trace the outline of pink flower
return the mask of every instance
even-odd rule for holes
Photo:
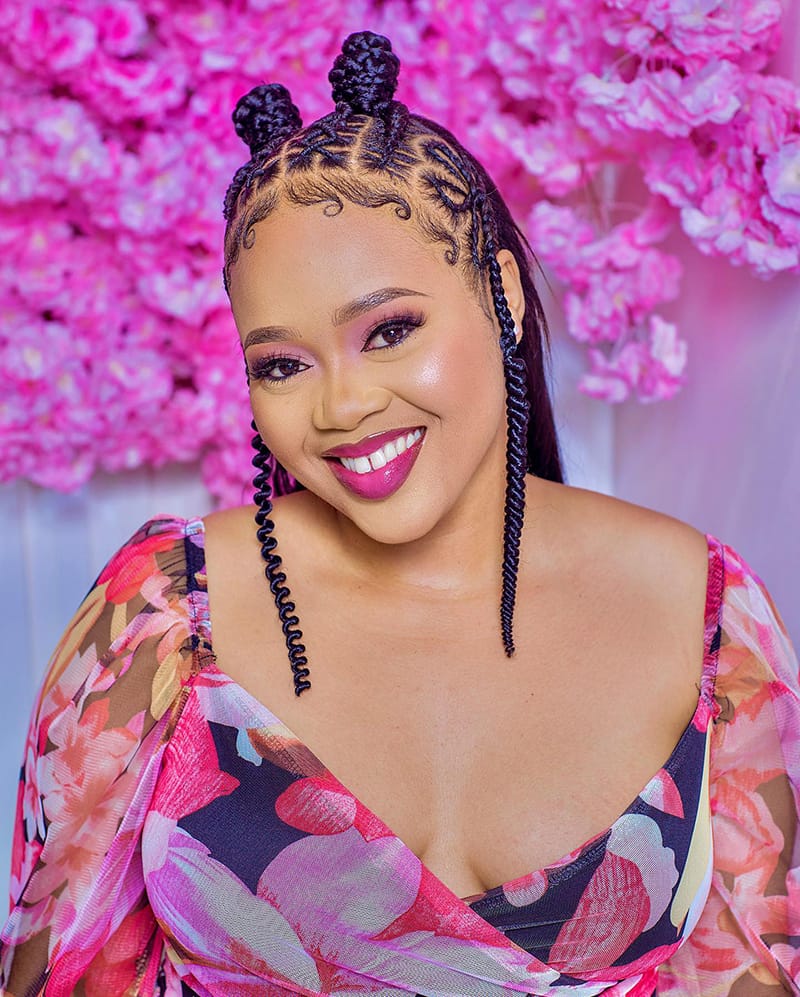
[[[723,60],[710,62],[697,72],[687,76],[670,68],[642,74],[628,84],[617,80],[605,80],[594,74],[586,74],[576,80],[573,92],[579,103],[576,119],[589,125],[595,116],[583,108],[601,107],[612,113],[615,127],[657,131],[668,136],[688,135],[692,129],[706,122],[723,123],[729,121],[741,105],[737,93],[740,86],[741,73],[733,63]]]
[[[618,403],[626,400],[635,387],[643,360],[644,351],[642,345],[635,343],[627,343],[614,361],[608,361],[600,350],[590,348],[588,355],[592,365],[590,372],[583,375],[578,384],[579,390],[588,395],[612,403]]]
[[[748,200],[739,189],[719,185],[701,200],[701,209],[685,206],[681,212],[681,219],[684,230],[698,242],[711,242],[721,252],[730,252],[739,247],[744,240],[745,220],[748,207]]]
[[[775,272],[796,269],[800,263],[800,249],[796,246],[785,247],[778,245],[770,238],[760,238],[753,236],[745,239],[743,247],[742,260],[752,265],[756,272],[768,275]]]
[[[46,66],[49,73],[57,74],[61,71],[73,69],[86,61],[97,44],[96,24],[90,19],[64,10],[62,4],[33,3],[22,6],[11,25],[11,47],[20,66],[29,69]]]
[[[98,47],[92,52],[86,74],[75,78],[73,88],[104,116],[112,121],[127,117],[147,117],[147,132],[172,108],[176,108],[185,101],[189,82],[189,62],[170,58],[170,54],[153,44],[146,56],[118,59],[104,49]]]
[[[31,132],[31,138],[41,140],[42,167],[53,174],[63,184],[85,185],[89,177],[110,177],[117,164],[117,150],[113,142],[104,142],[100,132],[82,105],[75,101],[65,99],[55,100],[40,99],[38,103],[36,119]]]
[[[675,219],[697,248],[763,275],[800,269],[798,87],[762,71],[778,41],[780,0],[732,6],[720,0],[607,0],[589,5],[561,0],[545,6],[510,0],[496,9],[476,1],[450,6],[427,0],[403,8],[360,0],[334,10],[321,0],[295,5],[256,0],[231,10],[216,6],[168,11],[164,3],[0,3],[0,29],[6,42],[0,72],[5,101],[0,131],[0,316],[0,481],[22,475],[46,487],[77,488],[99,467],[115,469],[202,458],[206,481],[220,501],[238,502],[250,492],[249,408],[236,339],[220,280],[221,201],[232,172],[248,157],[229,120],[236,99],[256,83],[276,79],[288,84],[306,120],[332,109],[327,73],[345,35],[367,24],[391,37],[403,63],[398,96],[455,131],[486,165],[547,268],[562,284],[569,331],[587,345],[614,344],[608,357],[597,351],[582,388],[606,397],[653,400],[678,390],[681,346],[664,347],[654,309],[677,294],[680,265],[659,247]],[[620,206],[616,183],[624,172],[643,189],[631,211]]]
[[[652,357],[660,363],[665,374],[676,379],[682,375],[686,365],[688,348],[686,343],[678,338],[676,326],[666,322],[656,315],[650,317],[650,352]]]
[[[785,210],[774,203],[772,199],[765,195],[759,201],[762,215],[778,233],[777,237],[791,248],[794,245],[800,245],[800,212]]]
[[[764,177],[772,199],[781,207],[800,214],[800,135],[781,146],[777,151],[767,158],[763,168]]]
[[[39,786],[45,800],[45,809],[48,822],[57,828],[58,840],[63,844],[56,860],[50,861],[47,847],[42,854],[42,864],[34,875],[28,896],[32,900],[46,896],[66,882],[68,895],[75,902],[93,886],[95,878],[87,872],[101,864],[101,857],[106,854],[125,806],[125,795],[119,786],[131,778],[125,771],[137,742],[136,732],[124,728],[108,729],[108,701],[100,700],[82,712],[75,707],[60,717],[58,725],[51,725],[49,735],[58,748],[44,755],[40,762]],[[98,762],[102,758],[104,762],[87,769],[83,764],[88,752]],[[112,783],[118,783],[114,793],[108,793]]]
[[[687,344],[678,339],[675,327],[654,315],[650,317],[650,333],[648,344],[638,341],[627,341],[609,360],[599,349],[589,349],[589,355],[592,366],[590,372],[584,375],[579,383],[579,390],[591,396],[614,403],[626,400],[632,392],[636,392],[639,402],[649,402],[667,399],[673,396],[685,381],[684,371],[687,357]]]
[[[586,292],[581,294],[570,291],[565,295],[564,304],[569,331],[579,342],[598,343],[604,340],[614,342],[626,333],[631,323],[630,302],[632,289],[626,275],[612,272],[600,275],[598,279],[591,281]]]
[[[732,6],[722,0],[672,0],[665,2],[658,0],[610,0],[610,5],[628,16],[611,18],[604,31],[604,37],[610,45],[632,50],[655,58],[680,57],[694,67],[702,60],[715,56],[741,60],[753,71],[761,69],[778,44],[782,9],[779,0]]]
[[[97,9],[96,16],[100,31],[100,40],[104,49],[108,52],[121,57],[129,57],[137,53],[146,42],[148,30],[147,21],[140,7],[131,0],[114,0],[114,3],[105,3]]]
[[[548,260],[560,278],[566,281],[580,279],[585,268],[584,251],[597,237],[593,227],[581,217],[575,209],[554,204],[547,200],[540,200],[534,205],[527,222],[527,233],[535,252]]]
[[[568,119],[560,118],[527,126],[509,116],[492,119],[490,130],[498,140],[503,137],[502,128],[507,128],[506,141],[509,152],[524,166],[527,173],[539,180],[544,191],[551,196],[561,196],[578,187],[592,175],[605,156],[597,140],[596,135],[575,127]]]

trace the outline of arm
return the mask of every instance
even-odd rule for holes
[[[140,837],[173,718],[177,678],[190,634],[181,574],[183,544],[182,521],[159,520],[145,525],[109,562],[70,623],[49,664],[33,708],[27,736],[17,806],[12,859],[9,915],[0,935],[0,992],[19,997],[48,993],[71,994],[80,980],[85,997],[165,993],[155,980],[164,968],[162,936],[147,902],[142,873]]]
[[[714,862],[711,894],[696,929],[671,961],[663,993],[744,997],[785,993],[800,994],[800,841],[798,814],[800,810],[800,682],[797,657],[779,613],[764,583],[736,551],[725,545],[725,584],[715,696],[720,710],[712,732],[710,785]]]

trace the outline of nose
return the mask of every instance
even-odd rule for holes
[[[392,393],[376,381],[375,371],[370,371],[365,367],[359,370],[348,364],[342,364],[326,370],[320,381],[312,413],[312,422],[316,429],[321,431],[334,429],[348,431],[355,429],[368,416],[384,411],[390,403]]]

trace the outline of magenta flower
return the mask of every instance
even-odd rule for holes
[[[766,160],[763,171],[769,192],[775,203],[781,207],[800,215],[800,135],[782,146]]]
[[[221,203],[228,180],[247,156],[229,121],[236,99],[256,83],[279,79],[288,85],[306,120],[331,110],[327,73],[345,35],[367,25],[390,36],[403,64],[398,98],[453,129],[488,167],[549,273],[561,284],[567,330],[587,347],[588,368],[580,389],[608,401],[668,399],[681,389],[687,345],[656,310],[679,294],[680,264],[660,246],[676,221],[696,248],[762,275],[800,271],[800,130],[797,85],[764,71],[780,40],[781,0],[729,4],[721,0],[556,0],[547,6],[512,0],[498,6],[475,0],[458,4],[357,1],[334,9],[320,0],[295,5],[278,0],[169,9],[162,3],[44,4],[11,0],[1,5],[3,118],[0,122],[0,316],[0,481],[22,476],[54,489],[78,488],[99,467],[110,470],[202,458],[204,479],[220,502],[238,503],[250,492],[249,411],[240,353],[220,278]],[[642,193],[625,206],[616,185],[623,172]]]

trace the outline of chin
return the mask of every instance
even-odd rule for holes
[[[335,508],[366,536],[378,543],[393,545],[412,543],[425,537],[441,522],[444,512],[430,491],[422,492],[415,490],[402,495],[398,493],[382,501],[353,500],[335,503]]]
[[[400,545],[415,542],[425,537],[434,527],[435,523],[422,523],[418,520],[399,523],[385,523],[364,522],[351,516],[351,522],[363,533],[377,543],[389,545]]]

